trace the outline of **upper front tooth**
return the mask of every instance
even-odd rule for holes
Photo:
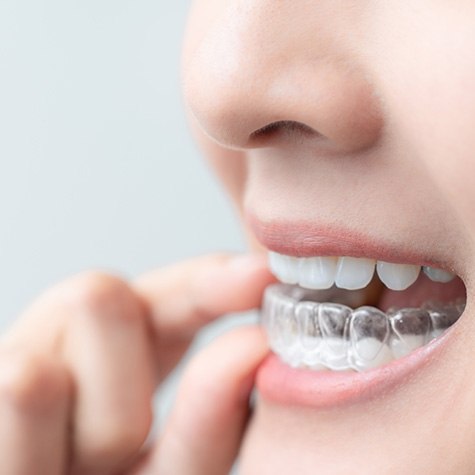
[[[428,267],[423,267],[424,272],[432,281],[445,283],[449,282],[455,278],[454,274],[444,270],[431,267],[426,266]]]
[[[311,289],[328,289],[334,285],[337,262],[337,258],[333,257],[315,257],[311,258],[300,258],[299,279],[299,284],[303,287]]]
[[[389,289],[396,290],[404,290],[414,283],[417,279],[420,272],[421,267],[416,265],[400,264],[389,263],[382,261],[377,261],[377,272],[381,280]]]
[[[280,280],[285,283],[290,284],[297,284],[299,280],[299,259],[295,257],[283,255],[273,252],[269,252],[269,266],[272,273]]]
[[[363,288],[367,286],[373,277],[376,262],[372,259],[348,257],[340,257],[338,260],[335,282],[337,287],[350,290],[354,290]]]
[[[339,288],[351,290],[362,289],[369,284],[374,274],[375,265],[381,281],[389,288],[393,290],[405,290],[417,280],[421,267],[416,265],[397,264],[363,258],[346,257],[301,257],[301,258],[279,254],[274,252],[269,252],[269,265],[270,269],[278,279],[285,283],[292,284],[298,284],[303,287],[311,289],[328,289],[335,284]],[[424,268],[428,276],[434,280],[449,281],[449,273],[438,269]]]

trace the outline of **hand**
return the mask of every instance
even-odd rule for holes
[[[208,475],[228,473],[238,451],[248,415],[248,401],[256,368],[268,351],[261,331],[255,327],[241,328],[219,338],[194,358],[185,371],[171,415],[157,442],[144,453],[143,445],[152,424],[152,402],[155,389],[181,358],[198,330],[222,314],[252,309],[259,306],[263,290],[272,280],[262,256],[240,256],[215,255],[199,258],[146,274],[129,284],[120,278],[96,272],[82,273],[59,284],[46,292],[22,315],[0,342],[0,472],[11,475],[110,474]]]

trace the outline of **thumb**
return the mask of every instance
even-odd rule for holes
[[[142,475],[150,474],[171,475],[225,475],[229,472],[239,451],[249,414],[249,399],[253,386],[256,370],[268,352],[264,335],[258,327],[245,327],[233,331],[219,338],[195,357],[186,370],[178,392],[177,400],[160,441],[150,454],[138,473]]]

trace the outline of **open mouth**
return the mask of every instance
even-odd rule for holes
[[[466,302],[466,289],[461,279],[449,270],[412,264],[396,264],[360,257],[297,257],[269,252],[269,268],[282,283],[271,286],[266,290],[262,313],[262,321],[267,332],[271,348],[288,366],[319,371],[325,370],[342,371],[363,371],[379,367],[404,356],[438,338],[457,322],[464,310]]]

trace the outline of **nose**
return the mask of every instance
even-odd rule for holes
[[[269,145],[277,140],[286,140],[297,135],[316,138],[320,144],[346,153],[367,148],[377,142],[383,123],[380,105],[368,73],[353,52],[351,26],[356,19],[348,14],[342,18],[342,4],[334,1],[302,2],[297,9],[294,1],[280,2],[273,0],[222,1],[227,7],[217,7],[219,13],[204,27],[195,29],[201,33],[188,34],[184,52],[184,87],[186,103],[205,133],[221,145],[233,149],[243,149]],[[343,32],[348,32],[346,40],[342,41]]]

